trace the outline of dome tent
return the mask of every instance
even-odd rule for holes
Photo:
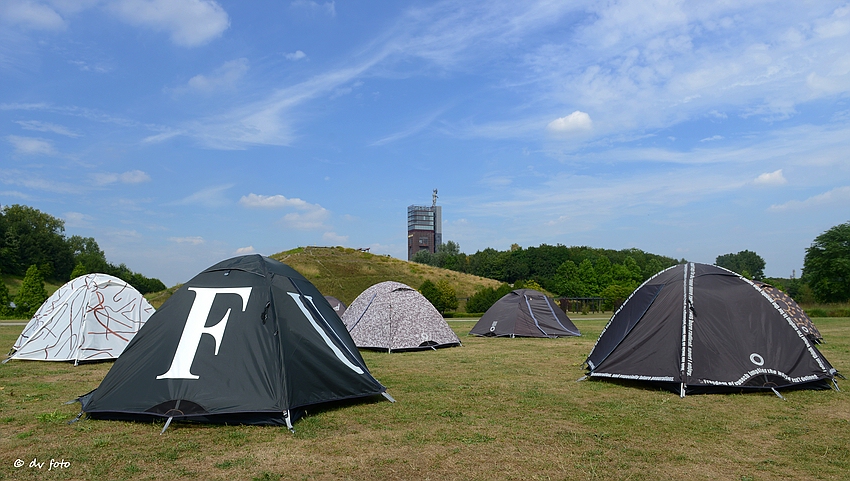
[[[220,423],[288,425],[302,415],[306,407],[331,402],[380,395],[386,395],[385,389],[370,373],[339,318],[315,287],[292,268],[275,260],[257,255],[248,255],[223,261],[203,271],[185,284],[167,300],[133,340],[96,389],[80,398],[82,412],[95,419],[151,420],[160,419]]]
[[[155,310],[137,290],[121,279],[106,274],[94,273],[78,277],[64,284],[41,305],[15,342],[8,359],[56,361],[74,361],[76,365],[81,361],[108,360],[117,358]]]
[[[529,289],[517,289],[505,295],[490,307],[471,330],[470,334],[485,336],[508,337],[547,337],[554,338],[568,336],[581,336],[580,331],[560,308],[555,305],[552,299],[537,290]]]
[[[373,285],[361,293],[346,310],[342,318],[351,336],[358,347],[377,350],[396,351],[424,349],[458,346],[462,343],[438,311],[421,293],[402,283],[391,281],[387,281]]]
[[[328,295],[324,295],[325,298],[337,314],[340,318],[345,312],[347,306],[340,300],[335,297]]]
[[[837,373],[785,311],[758,285],[728,270],[712,265],[689,263],[671,267],[657,274],[640,286],[612,316],[585,362],[590,377],[624,379],[650,382],[679,393],[683,398],[687,393],[734,392],[749,390],[771,390],[809,388],[816,389],[829,388]]]

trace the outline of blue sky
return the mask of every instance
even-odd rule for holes
[[[0,4],[0,204],[26,204],[65,220],[66,234],[94,237],[110,260],[171,285],[185,281],[214,262],[244,253],[271,254],[303,245],[341,245],[406,258],[406,206],[431,203],[431,190],[438,188],[445,239],[459,242],[462,252],[556,243],[620,249],[634,247],[654,253],[711,264],[719,255],[751,249],[765,258],[767,276],[800,275],[806,248],[819,233],[850,219],[850,6],[841,2],[677,2],[458,1],[450,2],[131,0],[3,0]]]

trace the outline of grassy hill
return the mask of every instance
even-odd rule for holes
[[[365,289],[377,283],[390,280],[406,284],[417,289],[426,279],[431,281],[446,280],[454,289],[461,301],[461,311],[465,299],[484,287],[498,287],[500,282],[490,279],[369,253],[342,247],[301,247],[269,256],[290,266],[306,277],[325,295],[332,295],[348,305]]]

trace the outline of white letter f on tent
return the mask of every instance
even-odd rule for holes
[[[211,335],[215,340],[215,356],[218,353],[221,341],[231,310],[229,308],[223,318],[213,326],[205,327],[206,321],[211,309],[216,294],[238,294],[242,299],[242,312],[246,309],[252,287],[234,288],[199,288],[191,287],[187,290],[195,291],[196,295],[185,324],[183,332],[170,368],[167,372],[156,377],[156,379],[199,379],[198,375],[193,375],[190,371],[201,338],[204,333]]]

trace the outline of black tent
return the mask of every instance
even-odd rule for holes
[[[470,334],[485,336],[524,337],[548,337],[581,336],[580,332],[567,316],[564,311],[557,307],[552,299],[537,290],[527,289],[517,289],[505,295],[490,307],[471,330]]]
[[[691,263],[677,265],[659,273],[640,286],[612,316],[586,361],[589,376],[652,382],[679,393],[726,392],[749,390],[774,390],[788,388],[829,388],[837,373],[785,311],[758,285],[730,271],[711,265]]]
[[[257,255],[249,255],[226,260],[206,269],[181,287],[148,321],[123,352],[97,389],[81,397],[82,411],[92,418],[135,420],[169,419],[200,422],[287,425],[302,415],[305,407],[324,403],[385,394],[385,388],[373,378],[339,317],[315,287],[292,268],[275,260]]]

